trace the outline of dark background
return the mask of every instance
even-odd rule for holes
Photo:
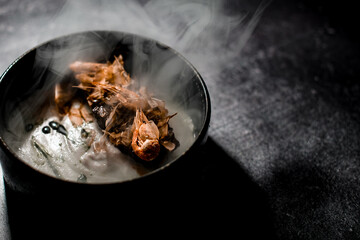
[[[177,188],[173,206],[167,206],[173,217],[184,221],[174,221],[177,231],[182,232],[206,224],[199,229],[199,234],[228,233],[239,239],[354,239],[360,239],[360,125],[360,93],[359,16],[355,1],[274,0],[266,9],[251,38],[239,54],[238,64],[235,69],[233,64],[223,68],[217,77],[205,78],[211,95],[213,111],[208,140],[193,156],[193,164],[173,170],[168,177],[168,188]],[[2,206],[1,218],[4,239],[9,235],[9,229],[16,234],[21,230],[25,223],[20,220],[26,210],[16,206],[17,202],[11,198],[0,202]],[[10,2],[0,0],[0,39],[6,39],[10,34],[16,35],[16,27],[12,32],[7,30],[14,13],[20,14],[25,8],[10,7]],[[258,6],[258,1],[223,1],[230,13],[235,14],[244,6],[251,11]],[[20,53],[2,44],[1,49],[4,56],[0,67],[4,68]],[[42,4],[39,13],[56,12],[57,5],[49,2]],[[174,210],[183,208],[187,210]]]

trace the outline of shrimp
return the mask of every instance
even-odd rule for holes
[[[105,65],[107,64],[100,63],[86,62],[76,61],[71,64],[70,65],[70,69],[75,72],[84,72],[88,73],[89,72],[94,73],[100,71],[107,66]]]
[[[69,110],[69,106],[67,106],[70,101],[74,98],[75,92],[69,84],[65,83],[57,83],[55,86],[54,98],[54,102],[56,107],[57,112],[61,115],[65,115]]]
[[[126,86],[130,84],[131,80],[130,75],[125,71],[124,66],[123,58],[120,54],[119,57],[114,56],[115,60],[111,63],[101,63],[83,62],[77,61],[71,64],[70,68],[73,72],[78,73],[74,76],[83,84],[92,84],[95,82],[105,82],[121,86]]]
[[[135,128],[133,132],[132,143],[131,145],[134,152],[137,156],[143,160],[148,161],[154,160],[158,156],[160,151],[159,135],[159,130],[156,125],[153,121],[149,121],[143,112],[139,109],[136,110],[136,115],[134,119],[133,127]]]
[[[68,113],[67,113],[74,127],[79,126],[83,124],[83,122],[89,122],[93,121],[93,118],[91,114],[89,109],[83,104],[76,100],[74,100]]]
[[[161,148],[172,152],[180,143],[175,139],[172,129],[169,125],[169,119],[177,114],[169,115],[164,101],[153,97],[151,93],[147,92],[146,87],[141,87],[137,91],[132,83],[134,82],[124,68],[124,62],[121,54],[118,57],[114,56],[114,61],[105,63],[81,62],[77,61],[71,64],[70,67],[79,84],[73,88],[81,89],[86,92],[86,101],[104,134],[109,139],[112,144],[125,150],[131,150],[141,159],[147,161],[151,161],[158,157]],[[81,108],[74,108],[70,105],[72,119],[73,125],[78,125],[87,120],[86,112]]]

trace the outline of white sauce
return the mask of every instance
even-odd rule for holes
[[[96,147],[103,134],[96,122],[88,123],[78,127],[74,127],[67,116],[60,122],[57,117],[52,116],[47,118],[41,125],[37,125],[30,133],[17,137],[22,142],[17,149],[18,156],[36,169],[47,174],[55,177],[72,181],[95,183],[118,182],[133,179],[152,170],[144,167],[129,156],[123,153],[106,139],[104,142],[106,151],[96,151]],[[170,120],[169,124],[173,129],[176,139],[180,142],[180,146],[173,151],[166,154],[164,161],[168,162],[180,156],[193,144],[195,139],[194,130],[192,119],[181,111],[180,108],[167,104],[170,114],[177,112],[178,114]],[[47,134],[42,133],[43,127],[48,126],[50,121],[56,121],[63,125],[67,131],[67,136],[66,136],[51,128],[51,132]],[[82,136],[82,128],[88,133],[87,137]]]
[[[132,165],[130,157],[122,153],[108,141],[105,141],[107,151],[94,152],[94,143],[90,144],[91,138],[98,142],[103,134],[95,122],[85,124],[75,128],[66,116],[60,123],[66,128],[68,134],[66,136],[53,129],[48,135],[42,132],[43,127],[48,126],[50,121],[55,121],[59,122],[59,118],[51,117],[35,128],[32,133],[28,135],[23,144],[19,149],[18,153],[21,158],[26,160],[32,166],[41,171],[56,177],[73,181],[84,181],[84,176],[86,176],[86,182],[95,182],[99,183],[106,182],[122,181],[134,178],[139,175]],[[82,136],[82,128],[87,132],[87,137]]]

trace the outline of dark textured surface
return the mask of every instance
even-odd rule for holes
[[[181,218],[188,214],[191,223],[199,222],[214,223],[211,227],[202,229],[204,233],[213,233],[215,224],[220,223],[228,227],[223,231],[236,233],[245,240],[258,236],[268,239],[360,239],[360,144],[359,140],[360,98],[360,72],[359,37],[355,23],[358,19],[353,1],[344,1],[336,3],[325,1],[283,1],[277,0],[268,6],[250,39],[243,48],[237,42],[244,29],[240,26],[227,35],[227,41],[215,40],[224,48],[199,48],[215,51],[205,56],[216,57],[216,61],[211,61],[175,41],[168,43],[184,54],[200,71],[208,85],[212,100],[213,110],[208,142],[194,157],[194,165],[189,169],[177,169],[168,181],[178,187],[183,201],[173,200],[175,204],[187,207]],[[96,11],[89,8],[87,14],[79,15],[83,20],[78,28],[59,23],[68,23],[59,17],[66,9],[60,1],[56,4],[42,1],[0,1],[0,9],[1,71],[20,54],[36,44],[64,33],[101,27],[101,23],[85,24]],[[253,13],[260,2],[248,1],[224,1],[229,16],[239,16],[245,12]],[[0,232],[5,239],[10,235],[4,191],[1,187],[1,219]],[[15,232],[21,231],[21,213],[14,206],[10,212],[12,221],[11,229]],[[106,28],[116,28],[106,19],[101,19]],[[181,229],[190,229],[183,222]],[[159,36],[165,43],[167,38]]]

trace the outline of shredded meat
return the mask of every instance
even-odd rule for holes
[[[131,150],[140,158],[146,161],[150,161],[156,158],[159,154],[161,146],[169,151],[174,150],[178,144],[169,125],[169,120],[177,114],[168,115],[168,111],[165,106],[165,102],[152,96],[147,91],[144,87],[134,91],[133,81],[125,70],[123,58],[120,54],[112,63],[75,62],[70,65],[70,69],[74,72],[76,79],[80,82],[75,87],[84,91],[86,96],[86,101],[101,128],[112,144],[119,147]],[[68,101],[73,102],[76,97],[70,97],[64,93],[60,84],[56,88],[56,102],[58,111],[63,114],[68,114],[74,125],[78,125],[84,122],[93,120],[88,115],[88,111],[81,105],[66,104]]]

